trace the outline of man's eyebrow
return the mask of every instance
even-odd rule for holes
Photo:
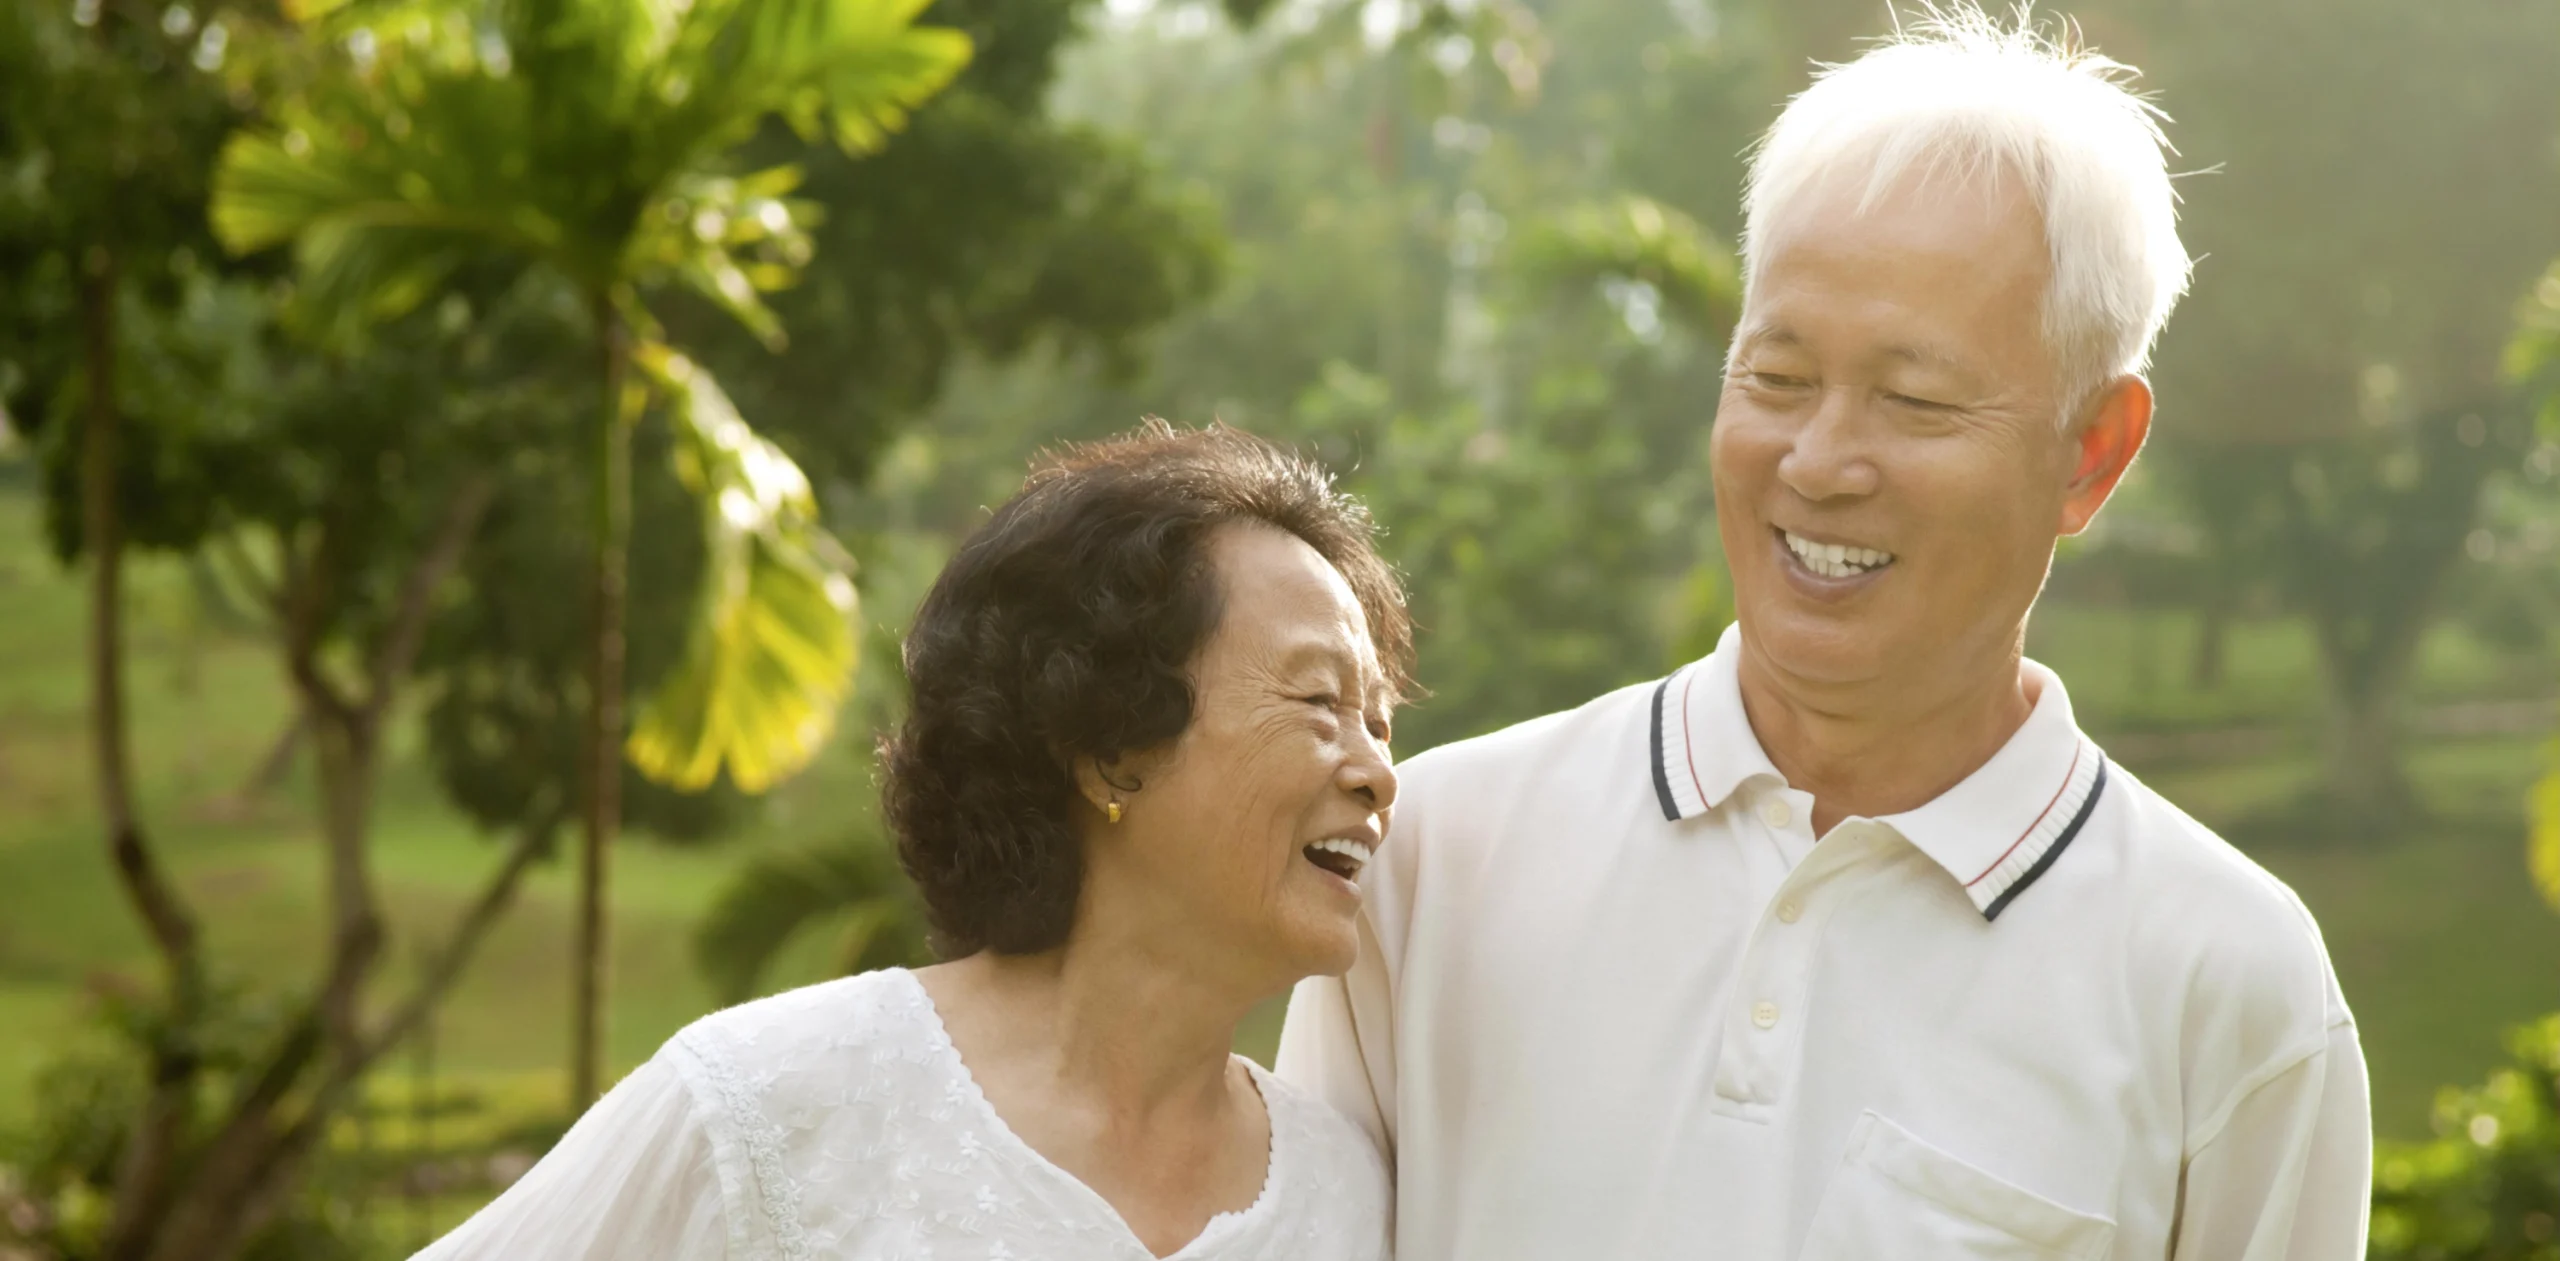
[[[1737,349],[1745,350],[1766,347],[1797,348],[1803,345],[1802,339],[1789,327],[1782,325],[1764,325],[1746,331],[1737,344]]]
[[[1911,363],[1920,366],[1955,372],[1969,372],[1967,364],[1958,356],[1942,347],[1926,343],[1903,343],[1885,347],[1881,353],[1882,357]]]

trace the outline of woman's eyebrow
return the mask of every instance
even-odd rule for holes
[[[1349,674],[1365,678],[1365,674],[1339,646],[1318,640],[1301,640],[1281,650],[1279,658],[1280,668],[1284,671],[1292,671],[1310,666],[1323,666],[1339,674]]]

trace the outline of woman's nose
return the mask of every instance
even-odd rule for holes
[[[1393,806],[1397,792],[1397,778],[1390,753],[1385,743],[1363,731],[1355,739],[1350,757],[1346,759],[1338,773],[1338,781],[1345,790],[1364,799],[1374,813],[1384,814]]]

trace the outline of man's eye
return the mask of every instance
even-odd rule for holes
[[[1931,400],[1903,394],[1888,392],[1885,397],[1896,404],[1926,411],[1943,411],[1952,409],[1953,404]]]
[[[1391,736],[1392,730],[1390,724],[1382,720],[1372,719],[1368,724],[1368,729],[1372,739],[1381,744],[1391,743]]]
[[[1320,693],[1299,698],[1304,702],[1328,710],[1339,709],[1340,701],[1338,694],[1328,693]]]
[[[1789,390],[1803,388],[1807,383],[1804,378],[1783,374],[1755,371],[1750,374],[1756,384],[1767,388]]]

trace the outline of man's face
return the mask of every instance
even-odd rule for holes
[[[1899,678],[1922,690],[1988,665],[2014,649],[2025,616],[2045,578],[2057,534],[2086,520],[2071,509],[2080,444],[2060,429],[2057,371],[2039,324],[2049,264],[2041,222],[2014,180],[1939,181],[1898,190],[1859,215],[1853,190],[1819,195],[1772,245],[1743,313],[1711,440],[1717,511],[1745,638],[1767,667],[1816,686]]]

